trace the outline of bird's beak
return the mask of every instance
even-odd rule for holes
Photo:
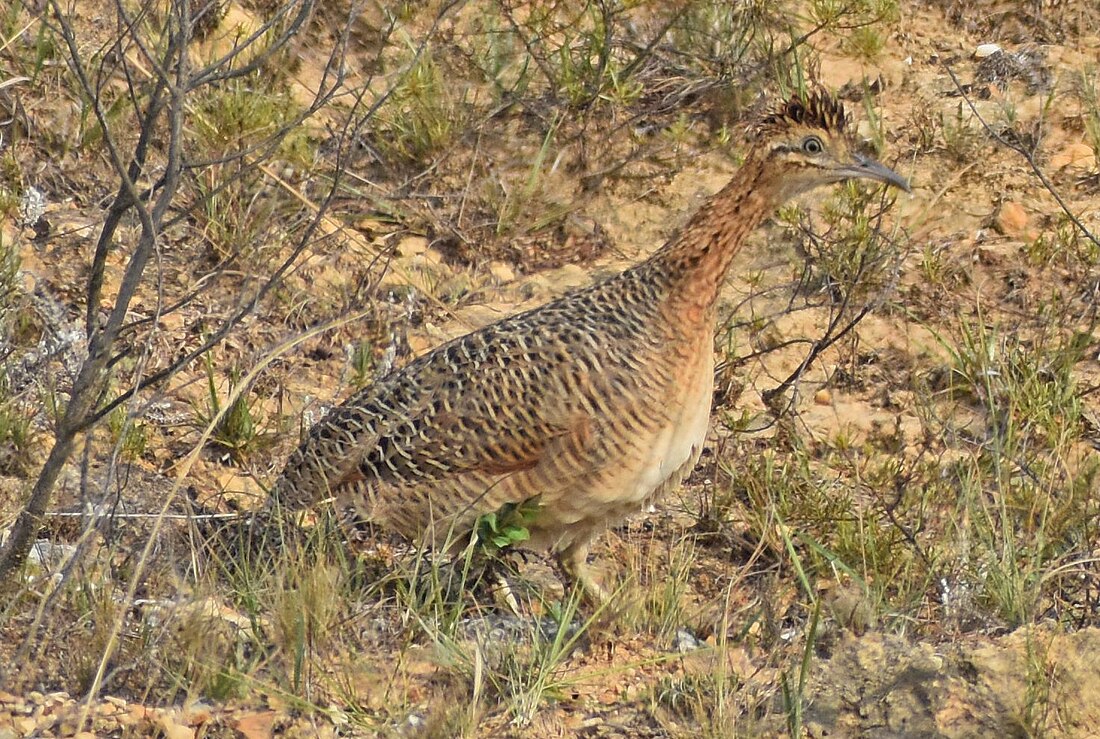
[[[912,192],[907,180],[889,168],[871,158],[856,154],[850,164],[842,167],[840,173],[847,178],[863,178],[873,180],[902,189],[906,192]]]

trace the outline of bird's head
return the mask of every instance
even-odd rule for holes
[[[770,174],[781,201],[819,186],[859,178],[872,180],[910,192],[908,181],[874,159],[864,150],[853,131],[842,104],[823,91],[815,91],[805,98],[793,97],[777,110],[764,118],[757,130],[757,156],[762,157],[765,171]]]

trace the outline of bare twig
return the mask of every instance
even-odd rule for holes
[[[951,67],[945,63],[944,68],[950,77],[959,94],[988,134],[999,144],[1020,154],[1028,164],[1033,173],[1055,200],[1059,207],[1079,231],[1096,246],[1100,248],[1100,240],[1082,223],[1078,217],[1069,207],[1057,189],[1035,161],[1033,156],[1021,145],[1007,139],[993,129],[980,114]]]
[[[25,504],[0,552],[0,588],[13,588],[16,580],[14,576],[25,561],[62,469],[72,453],[76,438],[86,426],[88,417],[99,400],[104,388],[105,375],[112,348],[156,246],[160,225],[179,184],[180,136],[182,129],[182,110],[180,106],[180,89],[166,89],[166,97],[155,97],[146,112],[167,110],[169,137],[165,184],[151,209],[141,201],[131,174],[133,166],[127,165],[111,136],[104,137],[110,160],[121,183],[117,200],[131,205],[141,224],[140,236],[126,266],[115,302],[102,328],[89,335],[88,354],[74,382],[67,405],[57,427],[55,442]],[[56,0],[50,6],[69,50],[71,66],[86,94],[92,99],[96,116],[105,130],[109,128],[107,116],[83,67],[75,33],[64,10]],[[165,63],[176,67],[178,76],[183,76],[186,66],[186,40],[179,39],[165,50]],[[105,223],[104,229],[114,229],[118,222]],[[130,162],[138,161],[139,146]],[[150,115],[145,115],[145,123],[151,123]]]

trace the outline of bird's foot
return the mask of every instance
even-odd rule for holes
[[[559,562],[566,575],[580,590],[585,600],[596,609],[603,609],[609,603],[610,595],[606,589],[594,578],[592,569],[587,562],[589,545],[585,543],[580,545],[575,544],[563,551],[559,556]]]

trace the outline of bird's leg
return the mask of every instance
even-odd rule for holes
[[[498,605],[506,606],[515,616],[521,616],[520,604],[508,575],[519,577],[519,565],[515,560],[526,563],[527,559],[523,551],[509,547],[488,562],[489,574],[495,581],[495,586],[492,591],[494,598]]]
[[[512,614],[518,617],[521,615],[521,610],[511,584],[501,571],[497,568],[493,568],[493,575],[496,582],[496,586],[493,591],[498,603],[505,605]]]
[[[558,555],[559,562],[568,577],[574,581],[581,589],[586,599],[596,607],[600,607],[608,603],[608,592],[593,578],[591,569],[587,562],[590,544],[590,539],[584,538],[573,542]]]

